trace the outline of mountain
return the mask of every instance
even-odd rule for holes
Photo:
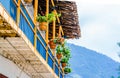
[[[120,63],[117,62],[113,60],[105,55],[98,53],[95,51],[88,49],[84,47],[79,46],[72,44],[66,44],[70,47],[71,51],[72,57],[70,61],[71,66],[72,70],[72,73],[71,73],[67,75],[65,75],[65,78],[111,78],[111,76],[115,76],[113,77],[117,78],[118,74],[118,71],[117,70],[120,64]]]

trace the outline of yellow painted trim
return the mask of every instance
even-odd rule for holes
[[[59,36],[62,32],[62,35],[64,35],[64,33],[61,25],[59,28]],[[51,0],[52,6],[55,6],[54,2],[55,1]],[[57,20],[59,24],[60,22],[60,20],[58,16],[57,15]],[[57,14],[57,12],[58,11],[54,10],[55,14]]]
[[[49,0],[46,0],[46,15],[48,19],[49,7]],[[48,45],[48,39],[49,29],[49,25],[47,21],[47,25],[46,36],[46,42]]]
[[[61,37],[61,26],[59,26],[59,32],[58,37]]]
[[[46,32],[46,42],[47,46],[46,44],[46,51],[47,49],[46,54],[46,60],[48,63],[48,40],[49,36],[48,38],[49,34],[49,23],[47,21],[47,25],[46,29],[47,27]],[[46,0],[46,15],[48,19],[49,7],[49,0]]]
[[[38,9],[38,0],[35,0],[34,3],[34,25],[35,23],[34,30],[35,34],[34,35],[34,47],[36,50],[36,46],[37,36],[36,38],[37,34],[37,29],[36,24],[36,20]]]
[[[36,25],[36,20],[38,9],[38,0],[35,0],[34,3],[34,21]]]
[[[55,39],[56,26],[56,20],[54,20],[53,23],[53,37],[51,38]],[[55,55],[55,50],[52,50],[52,53],[54,57]],[[55,10],[53,12],[55,15]]]
[[[19,25],[20,17],[20,6],[21,0],[18,0],[17,7],[17,18],[16,16],[17,20],[15,21],[17,21],[17,25]]]
[[[63,36],[64,34],[62,27],[63,26],[59,26],[61,27],[61,32]]]
[[[56,28],[56,20],[54,20],[53,23],[53,39],[55,39],[55,34],[56,30],[55,32]],[[55,15],[55,10],[53,11],[54,13]]]

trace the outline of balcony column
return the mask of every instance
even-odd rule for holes
[[[55,39],[55,34],[56,30],[55,32],[56,26],[56,20],[54,20],[53,23],[53,39]],[[56,65],[55,60],[55,51],[57,50],[52,50],[52,54],[54,55],[54,60],[53,67],[53,71],[55,71],[55,63]],[[55,15],[55,10],[53,11],[54,13]]]
[[[55,32],[56,26],[56,21],[54,19],[53,24],[53,39],[55,39],[55,34],[56,30]],[[55,15],[55,10],[53,11],[54,13]]]
[[[53,35],[52,39],[55,39],[56,25],[56,20],[54,20],[53,23]],[[53,0],[51,0],[51,2],[53,6],[54,10],[53,8],[53,12],[56,16],[55,7]],[[55,57],[55,50],[52,51],[52,52]]]
[[[34,32],[35,32],[34,35],[34,48],[36,49],[37,36],[37,29],[36,24],[36,20],[38,9],[38,0],[34,0],[34,25],[35,23]]]
[[[46,39],[45,37],[47,45],[46,46],[46,61],[48,61],[48,42],[49,30],[49,22],[47,22],[46,33]],[[48,19],[49,7],[49,0],[46,0],[46,15]]]
[[[17,7],[17,15],[16,19],[17,17],[16,21],[18,26],[19,26],[20,16],[20,6],[21,0],[18,0]]]
[[[59,27],[59,34],[58,32],[59,36],[61,36],[61,32],[63,36],[64,34],[61,24]],[[54,8],[55,5],[53,0],[51,0],[52,5]],[[57,20],[60,25],[60,20],[58,16],[57,15]],[[54,13],[57,14],[57,12],[58,11],[54,10]],[[57,1],[58,1],[59,0],[57,0]]]

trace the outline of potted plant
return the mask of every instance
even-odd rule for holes
[[[49,42],[50,47],[51,49],[55,49],[56,47],[56,41],[58,40],[54,39],[51,39]]]
[[[63,49],[59,44],[56,49],[56,55],[57,59],[61,59],[62,55]]]
[[[47,24],[47,20],[46,16],[42,16],[39,14],[38,13],[37,20],[38,21],[40,26],[39,25],[39,29],[42,31],[45,31],[46,29]]]
[[[62,37],[58,37],[57,40],[57,44],[64,44],[65,39]]]
[[[32,3],[33,0],[24,0],[24,2],[28,4]]]
[[[46,29],[47,23],[51,23],[52,21],[56,20],[56,15],[52,12],[53,13],[49,13],[47,17],[47,15],[43,16],[42,16],[39,14],[38,13],[37,20],[39,23],[40,21],[40,30],[45,31]],[[60,14],[57,15],[60,16]]]
[[[67,57],[69,59],[71,56],[70,49],[67,47],[63,47],[63,56]]]
[[[68,61],[68,58],[64,56],[61,60],[61,63],[63,68],[67,65]]]
[[[66,67],[64,70],[64,73],[67,74],[72,72],[71,68]]]

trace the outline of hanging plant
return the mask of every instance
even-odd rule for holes
[[[46,31],[47,24],[47,20],[46,16],[42,16],[39,14],[37,18],[37,20],[39,23],[40,24],[39,29],[42,31]]]
[[[63,37],[59,37],[55,39],[57,39],[57,44],[61,44],[60,45],[64,44],[65,39]]]
[[[51,39],[49,42],[50,47],[51,49],[55,49],[56,47],[56,41],[58,40],[54,39]]]
[[[71,68],[67,67],[64,69],[64,73],[67,74],[72,72]]]
[[[63,68],[67,65],[68,61],[68,58],[67,57],[63,57],[61,60],[61,63]]]
[[[71,52],[69,48],[65,46],[63,48],[63,56],[67,57],[69,60],[71,57]]]
[[[55,20],[56,20],[56,15],[52,12],[53,13],[49,13],[47,17],[47,15],[43,16],[42,16],[39,14],[38,13],[37,20],[40,24],[39,28],[41,29],[39,30],[46,31],[46,27],[48,23],[50,23]],[[59,14],[58,13],[58,15],[59,15]]]
[[[59,44],[56,49],[56,55],[57,59],[61,59],[62,55],[63,49]]]

